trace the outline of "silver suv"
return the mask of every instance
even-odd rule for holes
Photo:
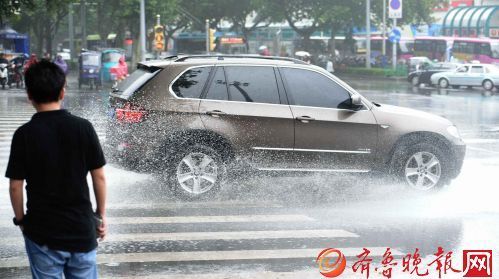
[[[223,183],[228,173],[242,167],[249,167],[263,171],[324,172],[359,173],[380,171],[394,175],[413,188],[424,191],[440,188],[459,174],[465,153],[465,145],[453,124],[444,118],[416,110],[370,102],[345,83],[321,68],[293,59],[251,56],[174,56],[162,60],[140,63],[137,70],[111,93],[107,142],[110,155],[124,166],[163,174],[169,186],[181,196],[191,198],[205,196],[216,191]]]

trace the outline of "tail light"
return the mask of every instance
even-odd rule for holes
[[[116,118],[117,121],[121,123],[138,123],[144,121],[146,117],[147,113],[142,107],[134,105],[130,103],[126,103],[122,108],[116,108],[115,114]]]

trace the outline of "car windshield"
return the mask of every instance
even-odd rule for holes
[[[490,73],[494,73],[498,74],[499,72],[499,66],[495,65],[487,65],[487,68]]]
[[[99,61],[99,56],[97,55],[82,55],[82,63],[83,65],[94,66],[100,66]]]
[[[108,62],[112,62],[117,63],[122,56],[122,54],[118,52],[107,52],[102,55],[102,60],[104,63]]]

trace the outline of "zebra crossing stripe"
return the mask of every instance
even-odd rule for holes
[[[355,238],[359,237],[358,235],[344,230],[333,229],[327,230],[284,230],[262,231],[239,231],[205,232],[192,232],[170,233],[145,233],[123,234],[111,234],[105,239],[106,243],[113,242],[133,242],[156,241],[196,241],[219,240],[246,240],[269,239],[299,239],[322,238]],[[23,244],[23,237],[5,237],[0,240],[0,245],[9,246],[18,246]]]
[[[305,215],[279,215],[240,215],[218,216],[185,216],[163,217],[109,217],[106,219],[107,223],[112,225],[121,224],[175,224],[198,223],[225,223],[258,222],[299,222],[314,221],[316,220]],[[11,227],[13,222],[4,221],[0,221],[0,227]],[[0,243],[5,240],[0,239]],[[11,209],[6,207],[6,210]]]
[[[155,252],[133,253],[101,254],[96,255],[98,264],[135,263],[160,262],[188,262],[211,261],[226,261],[249,260],[284,259],[293,259],[308,258],[315,259],[322,249],[286,249],[262,250],[205,251],[171,252]],[[13,257],[0,259],[0,268],[26,267],[30,265],[26,257]],[[362,248],[358,247],[346,247],[339,250],[347,257],[354,257],[362,252]],[[382,257],[387,247],[364,247],[370,251],[370,257]],[[403,253],[395,249],[391,249],[392,256],[403,256]]]

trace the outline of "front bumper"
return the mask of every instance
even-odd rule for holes
[[[450,178],[452,179],[457,177],[461,171],[466,151],[466,145],[462,144],[464,145],[453,145],[450,147],[451,155],[452,156],[449,162],[450,164]]]

